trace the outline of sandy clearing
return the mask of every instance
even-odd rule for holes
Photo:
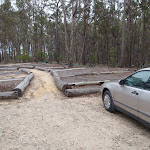
[[[0,102],[0,150],[82,150],[97,150],[101,149],[118,150],[124,150],[128,149],[139,150],[150,150],[150,131],[141,124],[133,119],[123,114],[118,112],[114,114],[108,112],[104,110],[101,100],[100,96],[87,97],[69,98],[65,97],[56,87],[53,80],[52,76],[48,73],[36,70],[32,70],[35,76],[30,85],[27,89],[22,98],[18,100],[4,101]]]
[[[17,71],[0,71],[0,79],[5,79],[18,78],[25,78],[26,77],[26,73],[23,72],[19,70],[15,70]]]

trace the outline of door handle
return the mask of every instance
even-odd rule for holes
[[[140,94],[135,91],[134,91],[130,93],[132,93],[133,94],[138,95]]]

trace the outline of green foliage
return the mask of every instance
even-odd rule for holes
[[[59,56],[58,57],[59,61],[63,61],[64,59],[64,57],[62,53],[60,52],[59,51]],[[56,61],[57,56],[57,52],[55,51],[53,51],[53,57],[55,58],[52,58]]]
[[[44,52],[38,51],[37,57],[38,55],[38,60],[43,61],[45,60],[46,56],[46,54]]]
[[[59,60],[62,61],[63,61],[64,57],[62,53],[60,53],[59,56]]]
[[[110,60],[111,65],[115,66],[116,60],[116,51],[114,47],[110,48],[110,49],[109,53],[110,57],[109,56]]]
[[[81,9],[77,10],[75,17],[76,20],[80,16],[79,21],[74,26],[77,32],[74,32],[73,37],[73,49],[72,56],[74,61],[81,63],[83,59],[86,63],[98,63],[115,65],[120,63],[120,59],[115,58],[120,58],[121,54],[120,50],[124,45],[126,61],[124,61],[126,66],[131,66],[131,64],[138,64],[137,62],[141,63],[145,60],[150,62],[150,51],[149,46],[150,32],[149,23],[150,9],[149,0],[145,0],[127,1],[126,5],[125,22],[125,35],[124,44],[122,44],[123,18],[123,1],[113,1],[96,0],[92,1],[81,1]],[[72,18],[71,11],[75,5],[71,5],[76,1],[70,1],[69,5],[66,6],[66,12],[68,40],[65,40],[65,34],[63,14],[61,1],[58,1],[59,5],[54,1],[50,1],[44,0],[41,4],[35,3],[31,0],[17,0],[13,2],[12,0],[2,0],[0,6],[0,48],[2,52],[1,59],[2,63],[4,60],[12,61],[11,57],[16,60],[16,55],[23,54],[23,55],[17,56],[17,59],[24,62],[30,60],[31,55],[32,60],[39,61],[59,61],[67,60],[68,52],[65,48],[66,48],[65,42],[68,43],[68,47],[70,47],[71,31]],[[83,41],[86,44],[85,53],[86,58],[82,58],[83,54]],[[57,43],[60,50],[59,56],[55,49]],[[51,9],[50,15],[46,10]],[[117,48],[118,52],[117,54],[115,48]],[[7,54],[3,53],[7,50]]]
[[[95,64],[97,60],[97,59],[93,52],[91,52],[88,58],[91,63],[91,64]]]
[[[57,52],[55,51],[53,51],[53,56],[55,61],[57,57]]]
[[[17,58],[19,61],[26,62],[30,61],[30,56],[22,54],[18,56],[17,57]]]

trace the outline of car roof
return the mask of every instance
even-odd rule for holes
[[[139,70],[137,71],[150,71],[150,68],[144,68]]]

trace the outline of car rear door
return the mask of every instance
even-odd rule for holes
[[[139,100],[139,117],[144,120],[150,123],[150,82],[149,79],[145,86],[145,88],[142,92]]]

